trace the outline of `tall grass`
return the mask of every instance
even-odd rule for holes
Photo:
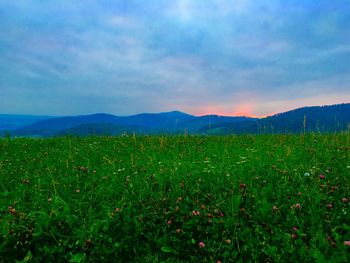
[[[292,261],[313,262],[349,262],[350,218],[349,204],[350,192],[350,133],[341,134],[259,135],[203,137],[189,136],[139,136],[35,139],[0,139],[0,262],[91,262],[185,262],[189,261],[212,262],[288,262]]]

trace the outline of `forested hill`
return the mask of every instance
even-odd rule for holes
[[[0,120],[0,130],[1,135],[8,134],[12,136],[37,136],[41,137],[71,135],[77,135],[81,136],[92,135],[118,135],[126,133],[147,134],[181,134],[185,133],[194,134],[210,135],[254,133],[289,133],[312,132],[336,132],[349,130],[350,126],[350,103],[337,105],[305,107],[277,114],[264,118],[255,118],[231,116],[221,116],[215,115],[195,116],[177,111],[158,113],[146,113],[129,116],[117,116],[109,114],[98,114],[77,116],[57,117],[37,117],[33,116],[26,118],[21,117],[8,115]]]
[[[350,128],[350,103],[342,104],[327,106],[319,106],[305,107],[277,114],[266,118],[256,119],[255,121],[213,125],[210,129],[205,128],[200,131],[201,133],[210,134],[220,134],[243,133],[290,133],[311,132],[330,132],[345,131]]]

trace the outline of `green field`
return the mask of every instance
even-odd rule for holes
[[[350,256],[350,188],[350,133],[324,135],[316,134],[299,135],[212,136],[144,136],[32,139],[0,139],[0,262],[204,262],[350,262]]]

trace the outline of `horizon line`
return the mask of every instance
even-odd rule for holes
[[[74,114],[68,115],[59,115],[53,114],[55,115],[47,114],[49,115],[43,114],[31,114],[11,113],[0,113],[0,115],[17,115],[31,117],[29,116],[44,117],[51,117],[53,118],[83,116],[100,114],[113,115],[119,117],[127,117],[144,114],[163,114],[168,113],[177,112],[185,114],[196,117],[210,116],[229,117],[241,117],[261,119],[273,116],[279,114],[303,108],[318,107],[336,106],[339,105],[350,104],[350,102],[344,102],[342,103],[333,104],[313,105],[308,105],[296,108],[293,108],[286,110],[264,115],[242,114],[219,114],[214,112],[205,114],[194,114],[184,111],[179,110],[177,109],[168,111],[150,112],[143,112],[132,114],[119,115],[119,114],[105,112],[83,113]]]

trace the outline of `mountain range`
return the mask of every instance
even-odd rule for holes
[[[118,135],[126,133],[147,134],[181,134],[185,133],[194,134],[209,134],[218,135],[222,134],[263,133],[289,133],[312,132],[335,132],[348,130],[350,127],[350,103],[333,105],[305,107],[277,114],[264,118],[237,117],[229,116],[208,115],[202,116],[195,116],[178,111],[174,111],[161,113],[145,113],[129,116],[118,116],[102,113],[87,115],[58,117],[48,116],[0,115],[0,134],[4,136],[6,134],[13,136],[48,137],[54,136],[75,135],[83,136],[88,135]]]

